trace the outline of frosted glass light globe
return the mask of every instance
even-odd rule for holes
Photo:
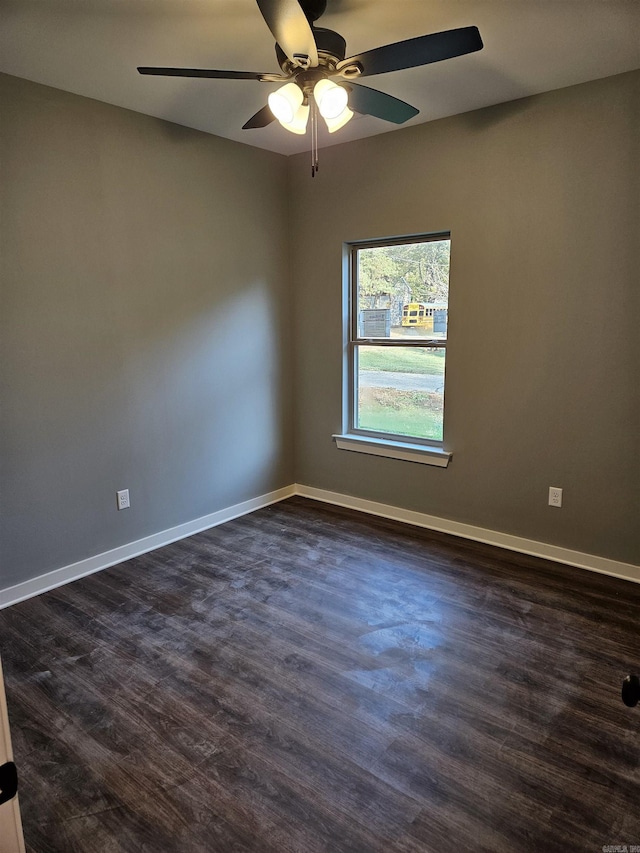
[[[321,114],[325,119],[337,119],[347,106],[348,100],[348,93],[343,87],[339,86],[327,79],[320,79],[314,88],[314,96]]]
[[[301,89],[294,83],[289,83],[269,95],[268,100],[269,107],[276,118],[282,123],[289,124],[293,121],[296,114],[303,101],[303,94]]]

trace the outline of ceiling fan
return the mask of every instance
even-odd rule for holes
[[[354,112],[374,116],[400,125],[420,112],[408,103],[385,93],[354,82],[358,78],[421,66],[480,50],[484,45],[477,27],[471,26],[425,35],[387,45],[345,58],[347,42],[339,33],[313,25],[326,10],[327,0],[257,0],[257,4],[276,42],[276,54],[282,73],[138,66],[139,74],[149,75],[254,80],[285,85],[269,95],[268,103],[243,125],[243,129],[263,128],[277,119],[283,127],[294,133],[304,134],[311,117],[312,159],[312,175],[317,171],[317,129],[318,113],[322,116],[330,133],[344,126],[352,117]]]

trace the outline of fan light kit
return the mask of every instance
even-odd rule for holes
[[[261,82],[284,84],[268,96],[268,104],[244,124],[243,129],[264,128],[276,119],[287,131],[302,135],[310,129],[311,140],[312,176],[318,172],[318,114],[324,121],[330,134],[346,125],[356,112],[399,124],[406,122],[420,112],[415,107],[383,92],[352,82],[358,78],[421,66],[481,50],[483,44],[477,27],[472,26],[426,35],[387,45],[346,58],[346,42],[339,33],[313,25],[326,9],[327,0],[257,0],[257,4],[276,42],[276,54],[282,73],[231,71],[207,69],[138,66],[139,73],[145,75],[254,80]]]
[[[269,108],[282,127],[296,134],[305,135],[311,110],[309,104],[303,103],[304,93],[296,83],[288,83],[268,96]],[[313,100],[307,99],[314,104],[325,121],[329,132],[332,133],[344,126],[353,116],[353,112],[348,107],[348,91],[326,78],[320,78],[313,88]]]

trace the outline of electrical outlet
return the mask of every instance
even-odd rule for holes
[[[558,507],[562,507],[562,497],[563,489],[558,487],[549,487],[549,493],[548,502],[549,506]]]
[[[123,510],[130,507],[130,498],[128,488],[123,490],[117,491],[117,506],[118,510]]]

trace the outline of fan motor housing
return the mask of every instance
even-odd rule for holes
[[[300,0],[300,5],[306,17],[311,23],[320,18],[326,10],[327,0]]]
[[[316,42],[320,67],[326,67],[333,69],[336,64],[344,59],[346,54],[346,41],[341,35],[328,29],[312,27],[312,31]],[[291,62],[280,46],[277,42],[275,46],[277,59],[281,69],[287,74],[292,74],[296,69]]]

